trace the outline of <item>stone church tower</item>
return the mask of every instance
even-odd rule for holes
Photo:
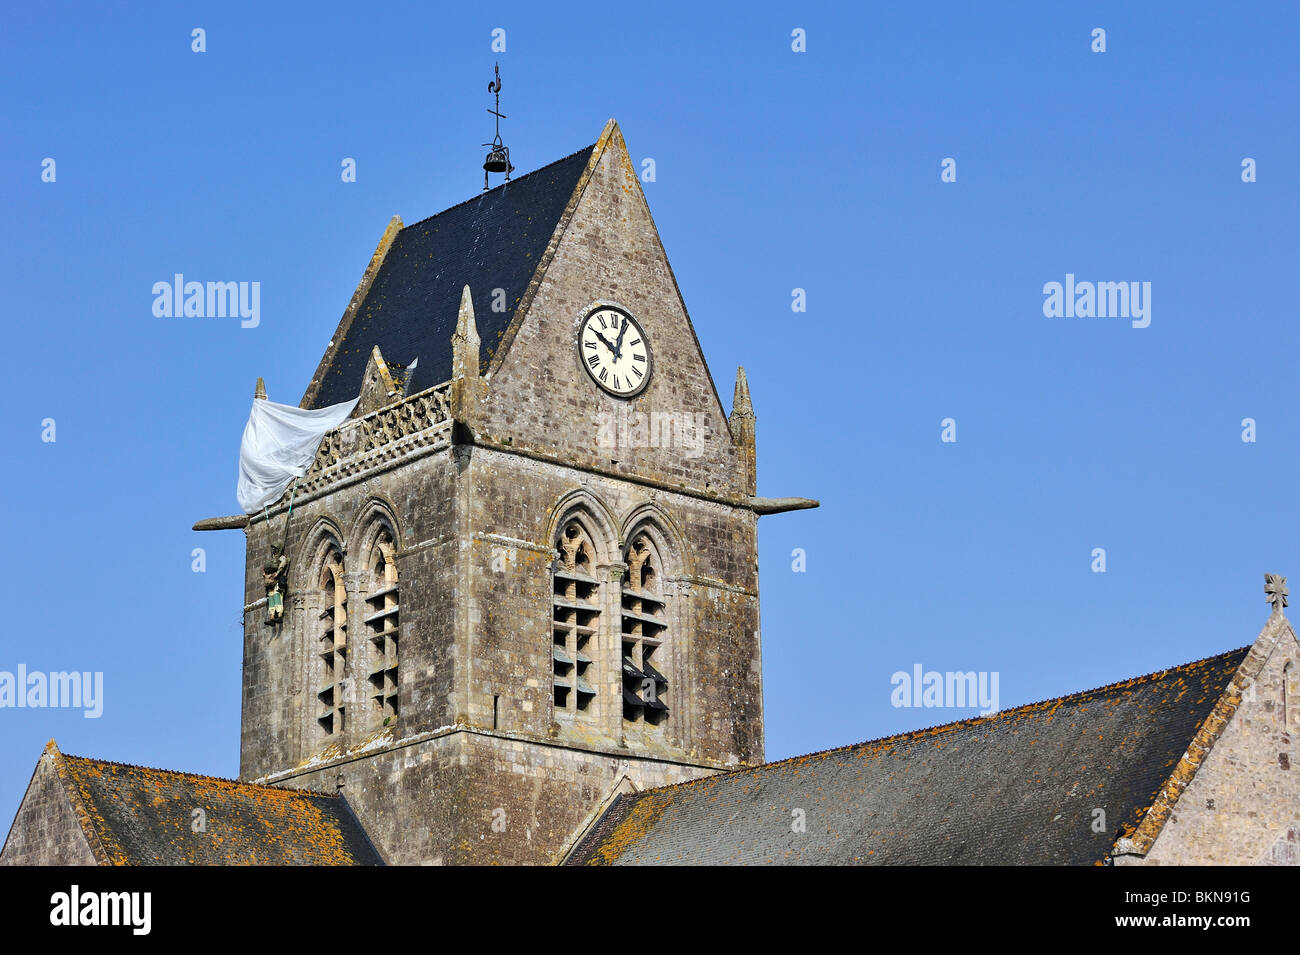
[[[553,861],[614,796],[764,761],[756,523],[760,514],[811,506],[815,501],[755,497],[755,420],[742,368],[728,418],[698,343],[618,126],[611,119],[595,145],[412,226],[390,223],[301,404],[319,408],[362,394],[354,416],[326,438],[311,469],[278,506],[247,521],[241,779],[343,794],[389,863],[543,863]],[[289,565],[283,619],[269,623],[263,569],[285,532]]]

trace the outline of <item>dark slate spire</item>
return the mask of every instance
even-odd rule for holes
[[[513,319],[590,158],[594,145],[399,231],[326,367],[319,373],[320,385],[308,405],[317,408],[354,398],[373,348],[378,345],[388,360],[406,365],[419,356],[418,366],[406,388],[410,395],[452,378],[452,343],[464,287],[468,284],[477,307],[478,331],[482,340],[484,370]]]

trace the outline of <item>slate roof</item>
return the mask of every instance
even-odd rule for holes
[[[79,817],[98,839],[105,863],[120,865],[382,865],[383,861],[343,796],[243,783],[219,778],[56,754],[63,761],[60,773]],[[195,807],[204,810],[206,832],[191,831]]]
[[[574,847],[567,864],[1097,864],[1106,857],[1117,836],[1132,833],[1247,654],[1244,648],[1127,681],[978,718],[619,797]],[[792,832],[795,809],[803,810],[807,831]],[[1105,811],[1105,828],[1093,832],[1094,809]]]
[[[322,378],[311,407],[321,407],[356,397],[372,347],[378,345],[385,360],[404,365],[420,360],[406,393],[413,394],[451,378],[451,338],[456,326],[463,285],[470,285],[483,352],[483,369],[510,324],[592,154],[593,145],[399,231]],[[494,289],[504,289],[507,308],[499,313],[491,309]]]

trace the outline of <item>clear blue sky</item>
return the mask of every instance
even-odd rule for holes
[[[314,4],[294,14],[266,4],[47,4],[10,7],[0,43],[5,304],[5,534],[0,577],[8,617],[0,670],[103,670],[106,700],[102,719],[56,710],[0,710],[0,824],[7,825],[47,738],[78,754],[230,776],[238,769],[243,534],[193,534],[194,520],[233,512],[238,442],[256,376],[264,375],[273,399],[297,402],[390,215],[412,222],[478,193],[492,62],[501,61],[506,138],[521,173],[594,142],[608,116],[619,119],[634,158],[657,160],[647,196],[720,391],[729,399],[735,366],[747,366],[758,418],[760,494],[819,497],[821,510],[763,518],[760,533],[768,755],[773,759],[964,717],[974,711],[892,708],[890,674],[911,669],[997,671],[1003,708],[1103,684],[1248,644],[1265,620],[1264,572],[1300,574],[1294,485],[1300,438],[1295,412],[1298,30],[1296,5],[977,4],[595,4]],[[151,286],[175,274],[261,283],[261,324],[153,317]],[[1070,273],[1082,280],[1152,282],[1152,322],[1044,318],[1042,285]],[[342,158],[357,159],[358,182],[340,182]],[[943,418],[957,419],[957,443],[939,441]],[[191,572],[192,548],[206,547],[206,574]],[[1242,158],[1257,160],[1258,182],[1241,182]],[[1242,418],[1257,419],[1258,442],[1242,442]],[[1090,51],[1092,28],[1107,30],[1107,52]],[[957,182],[939,181],[944,157],[957,160]],[[193,27],[206,29],[206,53],[190,52]],[[807,313],[791,312],[794,287],[807,289]],[[1094,547],[1107,549],[1107,573],[1091,572]],[[791,52],[792,29],[807,30],[807,53]],[[57,182],[41,182],[43,158],[56,159]],[[506,53],[489,50],[495,27],[506,29]],[[56,419],[57,441],[40,440],[44,418]],[[792,572],[793,549],[806,550],[807,572]]]

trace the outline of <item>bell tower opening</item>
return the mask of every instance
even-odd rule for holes
[[[600,643],[599,634],[601,619],[601,583],[595,573],[595,549],[591,535],[576,518],[565,523],[556,544],[557,554],[552,564],[552,669],[553,705],[556,716],[579,717],[590,714],[598,691],[592,681],[593,652]]]

